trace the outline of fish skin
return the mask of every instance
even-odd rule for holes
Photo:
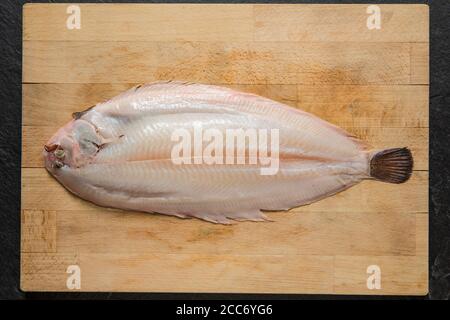
[[[46,169],[71,192],[84,199],[102,206],[172,215],[183,218],[196,217],[210,222],[227,224],[234,220],[264,221],[268,219],[261,210],[287,210],[293,207],[308,204],[340,192],[370,177],[369,162],[376,150],[371,150],[369,146],[341,129],[311,114],[259,96],[216,86],[175,82],[157,82],[136,87],[79,113],[47,142],[46,146],[56,145],[64,151],[64,157],[56,158],[55,150],[43,151]],[[175,128],[192,128],[194,123],[201,124],[203,128],[215,128],[224,131],[228,128],[249,128],[280,129],[280,160],[278,173],[274,175],[260,175],[260,165],[210,165],[206,164],[176,165],[169,159],[172,147],[171,134]]]

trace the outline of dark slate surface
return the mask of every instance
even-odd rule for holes
[[[22,13],[21,8],[24,1],[4,0],[0,2],[0,28],[1,44],[0,48],[1,60],[0,93],[1,97],[0,116],[1,129],[0,134],[0,201],[1,205],[0,216],[0,299],[16,299],[69,298],[86,299],[93,298],[158,299],[177,298],[181,299],[216,298],[226,299],[253,298],[267,299],[276,298],[332,298],[344,299],[355,296],[260,295],[200,294],[169,294],[73,293],[24,293],[19,290],[20,250],[20,161],[21,139],[21,35]],[[449,206],[450,184],[450,169],[448,163],[450,152],[448,142],[450,138],[450,94],[449,90],[450,58],[450,29],[449,25],[450,9],[450,2],[445,1],[344,1],[338,3],[430,3],[430,69],[431,73],[430,102],[430,292],[427,298],[436,299],[448,299],[450,295],[450,213]],[[336,3],[339,1],[295,1],[299,3]],[[246,1],[263,3],[280,3],[288,1]],[[104,2],[161,2],[159,1],[100,1]],[[192,3],[197,2],[213,3],[226,1],[183,1]],[[52,1],[27,1],[31,2],[54,2]],[[75,1],[80,3],[93,1]],[[227,1],[237,3],[245,1]],[[372,297],[377,300],[382,297]]]
[[[448,162],[450,151],[449,145],[450,137],[450,88],[449,84],[450,66],[450,29],[449,25],[450,9],[450,1],[430,1],[430,104],[430,187],[429,191],[430,207],[430,286],[429,297],[435,299],[450,299],[450,183],[450,170]]]
[[[0,161],[1,165],[0,176],[0,246],[0,298],[18,298],[22,296],[18,288],[19,275],[20,271],[19,265],[20,223],[20,165],[21,133],[20,129],[21,119],[21,8],[13,1],[0,2],[0,34],[1,38],[0,55],[0,105]]]

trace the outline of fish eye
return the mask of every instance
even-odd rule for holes
[[[56,158],[60,159],[64,158],[65,154],[64,150],[60,149],[57,149],[54,153],[56,157]]]
[[[56,160],[53,165],[55,168],[60,168],[64,166],[64,163],[60,162],[62,161]]]

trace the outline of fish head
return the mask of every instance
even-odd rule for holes
[[[48,171],[54,175],[58,175],[62,167],[79,168],[92,161],[101,146],[101,138],[98,133],[96,127],[86,120],[80,119],[74,119],[58,130],[48,141],[44,146],[43,155],[45,162],[45,166]]]

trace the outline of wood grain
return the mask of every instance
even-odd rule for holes
[[[429,234],[429,219],[428,215],[418,214],[416,214],[416,256],[428,257],[429,243],[428,244]]]
[[[236,41],[253,40],[253,5],[200,5],[182,4],[178,5],[164,4],[156,4],[151,6],[139,4],[79,4],[82,17],[82,28],[73,32],[66,27],[67,11],[68,5],[60,4],[43,5],[25,4],[24,9],[24,40],[79,41],[187,41]]]
[[[277,222],[257,224],[249,222],[238,224],[228,228],[196,221],[186,221],[153,214],[129,212],[126,216],[115,210],[58,210],[58,229],[60,233],[57,242],[58,252],[99,253],[136,253],[145,252],[173,254],[196,254],[279,255],[313,255],[319,252],[323,255],[415,255],[416,221],[416,214],[406,213],[397,214],[370,212],[325,212],[321,213],[304,211],[300,213],[273,213],[269,215]],[[98,229],[107,229],[108,233],[99,233]],[[252,228],[252,236],[248,235],[248,228]],[[114,238],[110,238],[109,233],[114,234]],[[180,237],[186,240],[180,243]],[[276,238],[271,235],[278,234]]]
[[[73,32],[65,27],[67,5],[61,4],[57,5],[28,4],[24,5],[24,40],[83,41],[241,41],[300,41],[305,42],[338,41],[409,42],[428,42],[428,7],[424,5],[379,5],[383,15],[382,30],[373,32],[366,27],[368,5],[348,5],[337,7],[333,5],[290,5],[240,4],[231,6],[227,5],[201,5],[185,4],[181,5],[163,4],[148,5],[110,4],[95,5],[91,4],[79,4],[82,14],[82,28]]]
[[[411,51],[410,55],[411,59],[410,70],[410,83],[414,84],[429,83],[429,43],[419,43],[415,44],[411,44]]]
[[[56,211],[32,210],[22,210],[22,214],[21,218],[22,224],[22,233],[21,252],[56,252],[57,229],[56,220]]]
[[[381,30],[367,30],[367,5],[290,5],[242,4],[236,5],[152,4],[81,4],[81,30],[66,29],[67,4],[26,4],[23,9],[23,65],[21,289],[27,291],[66,291],[67,266],[78,265],[81,269],[81,291],[308,293],[422,295],[428,291],[428,202],[429,70],[428,7],[424,5],[381,5]],[[215,225],[193,219],[184,220],[167,216],[102,208],[73,196],[45,171],[41,158],[42,146],[56,130],[70,120],[71,113],[108,99],[138,83],[171,79],[193,81],[226,86],[264,96],[312,113],[343,128],[377,148],[408,146],[413,152],[415,164],[411,180],[401,185],[367,181],[327,199],[285,212],[267,213],[275,222],[261,223],[246,222],[230,226]],[[381,290],[367,289],[367,267],[373,263],[381,268]]]
[[[341,127],[378,127],[385,128],[389,127],[404,128],[425,128],[429,127],[428,104],[428,86],[416,85],[377,86],[353,85],[323,85],[319,86],[309,85],[299,85],[298,90],[298,98],[296,102],[297,107],[303,110],[314,114]]]
[[[254,7],[254,32],[256,41],[271,41],[275,38],[279,41],[299,41],[303,42],[312,41],[316,42],[320,41],[359,42],[365,41],[374,42],[428,42],[428,7],[424,5],[379,5],[382,16],[381,23],[382,30],[373,31],[368,29],[366,25],[367,17],[366,12],[368,4],[339,6],[331,5],[280,5],[276,6],[270,5],[258,5]]]
[[[418,43],[371,43],[367,42],[355,43],[323,42],[206,42],[106,42],[68,41],[24,41],[23,46],[24,61],[23,66],[23,81],[27,83],[100,83],[147,82],[162,79],[179,79],[197,82],[235,84],[411,84],[411,66],[416,64],[410,48],[422,45]],[[427,80],[418,73],[413,84],[426,84]]]
[[[333,284],[329,266],[332,262],[333,257],[321,256],[270,255],[239,255],[229,254],[225,255],[209,254],[123,254],[107,253],[109,254],[84,254],[80,256],[80,265],[85,272],[83,291],[95,291],[99,283],[105,290],[111,291],[118,287],[125,291],[187,292],[197,286],[199,292],[268,292],[289,293],[296,292],[295,287],[300,285],[306,293],[321,292],[330,292]]]

